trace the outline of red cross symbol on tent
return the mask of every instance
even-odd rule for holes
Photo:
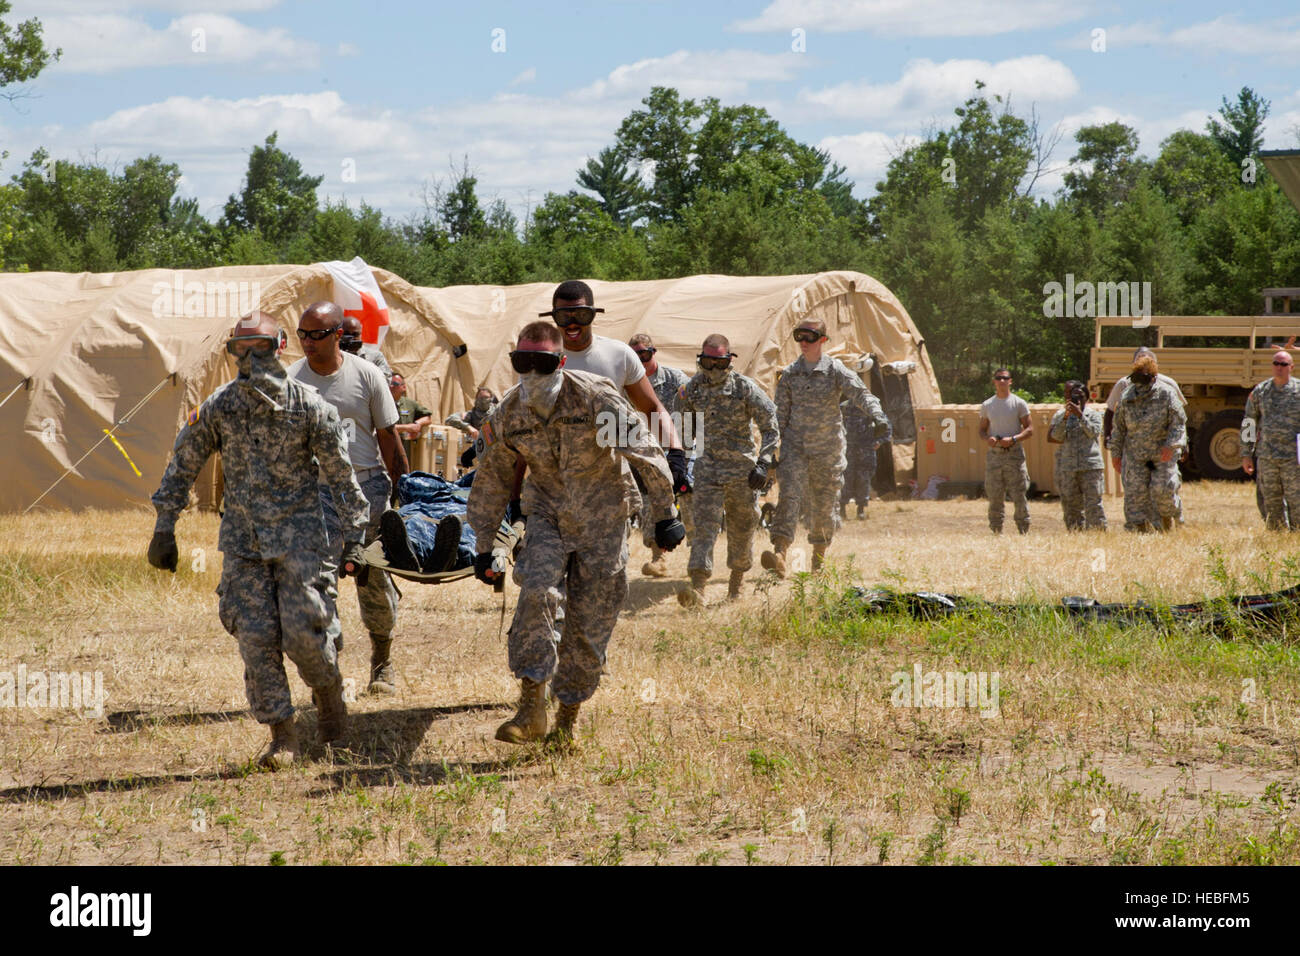
[[[389,314],[387,309],[379,307],[375,297],[363,291],[357,290],[361,300],[361,308],[344,310],[344,315],[357,317],[361,321],[362,327],[362,341],[368,343],[375,344],[379,343],[379,327],[389,325]]]

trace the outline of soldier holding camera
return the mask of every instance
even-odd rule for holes
[[[1098,440],[1102,432],[1103,420],[1100,410],[1088,408],[1088,391],[1081,381],[1071,380],[1065,386],[1066,406],[1055,414],[1050,424],[1047,439],[1049,443],[1058,444],[1054,465],[1054,477],[1061,501],[1066,530],[1106,530],[1106,518],[1102,503],[1104,484],[1104,460]]]

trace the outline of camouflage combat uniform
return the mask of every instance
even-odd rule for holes
[[[1270,379],[1258,384],[1250,393],[1243,418],[1241,442],[1243,456],[1256,455],[1257,480],[1263,498],[1267,526],[1274,530],[1300,530],[1300,521],[1288,521],[1288,515],[1300,515],[1300,467],[1297,450],[1297,435],[1300,431],[1300,382],[1293,378],[1281,389]]]
[[[847,402],[841,405],[846,437],[846,457],[845,482],[839,503],[845,505],[851,500],[855,500],[860,508],[867,506],[871,493],[871,482],[877,467],[877,449],[879,445],[892,440],[892,427],[878,398],[871,394],[870,399],[871,412],[864,412]]]
[[[1055,414],[1049,427],[1049,437],[1061,443],[1055,452],[1054,477],[1061,500],[1067,530],[1097,529],[1106,530],[1106,518],[1102,503],[1105,461],[1098,440],[1103,428],[1102,411],[1086,407],[1080,416],[1068,415],[1064,408]]]
[[[472,408],[462,413],[454,413],[447,418],[445,424],[466,433],[469,428],[479,429],[483,421],[487,420],[500,403],[493,401],[485,411],[480,411],[476,408]]]
[[[1127,530],[1144,530],[1152,513],[1163,519],[1176,520],[1181,511],[1178,491],[1181,485],[1178,460],[1186,440],[1186,415],[1182,405],[1172,389],[1162,383],[1157,382],[1147,385],[1130,384],[1116,410],[1110,446],[1110,456],[1120,458],[1124,498],[1125,526]],[[1171,461],[1160,462],[1161,447],[1173,448]]]
[[[734,571],[748,571],[752,566],[752,537],[757,524],[756,491],[749,487],[748,477],[759,457],[773,462],[779,438],[775,405],[754,381],[732,370],[720,385],[711,384],[702,372],[680,387],[677,405],[683,415],[698,413],[702,416],[703,448],[696,461],[693,505],[697,514],[695,536],[691,540],[688,570],[712,571],[714,545],[725,513],[727,529],[727,567]],[[756,456],[751,423],[760,431],[761,443]]]
[[[318,472],[344,503],[345,536],[350,543],[361,541],[367,506],[353,474],[339,417],[314,389],[288,378],[277,360],[278,372],[260,378],[256,389],[243,377],[218,389],[202,404],[196,419],[181,430],[159,488],[152,499],[158,514],[155,532],[172,532],[201,468],[213,453],[221,452],[225,483],[225,510],[220,527],[219,548],[225,556],[219,589],[219,620],[237,640],[245,667],[244,680],[251,713],[261,723],[276,724],[292,718],[291,694],[281,655],[288,654],[306,683],[317,690],[335,687],[340,679],[336,655],[341,633],[330,575],[325,570],[326,535],[318,498]]]
[[[358,354],[360,358],[367,360],[378,368],[386,379],[391,379],[393,373],[391,367],[379,347],[369,343],[363,343]]]
[[[553,693],[563,705],[579,704],[594,694],[604,665],[607,644],[627,594],[627,541],[621,530],[629,517],[620,464],[626,460],[641,478],[653,503],[653,521],[675,517],[670,472],[661,447],[638,423],[610,445],[598,439],[603,424],[615,420],[639,423],[635,410],[607,378],[565,369],[554,409],[545,420],[525,404],[517,386],[508,392],[484,426],[477,441],[478,469],[468,502],[468,519],[482,550],[490,547],[510,499],[516,453],[524,457],[528,470],[521,497],[528,525],[513,579],[521,589],[508,640],[508,662],[516,677],[543,683],[553,678]]]
[[[693,473],[694,451],[685,447],[686,439],[680,424],[683,414],[679,406],[679,392],[689,379],[685,372],[659,363],[655,373],[647,378],[669,416],[673,416],[674,425],[678,431],[688,458],[688,475]],[[650,504],[643,495],[640,516],[643,544],[648,548],[653,547],[653,522],[650,518]],[[683,494],[678,501],[680,516],[689,536],[693,534],[692,507],[692,494]]]
[[[838,360],[824,354],[815,365],[809,366],[802,357],[784,369],[776,389],[776,405],[781,445],[779,470],[780,494],[770,533],[773,544],[779,548],[791,543],[805,496],[809,497],[809,542],[815,546],[829,546],[839,521],[838,506],[846,462],[846,445],[839,403],[845,401],[872,415],[871,394],[859,378]]]

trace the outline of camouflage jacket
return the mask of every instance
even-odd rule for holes
[[[322,479],[332,488],[342,522],[345,542],[362,542],[370,508],[355,478],[338,413],[311,387],[284,375],[277,393],[272,386],[255,387],[242,377],[215,390],[177,437],[173,456],[152,499],[157,512],[156,532],[172,532],[199,472],[212,454],[221,452],[225,487],[224,511],[219,534],[219,549],[224,552],[255,559],[280,558],[292,551],[326,550],[327,543],[318,485]]]
[[[386,379],[390,379],[393,373],[391,367],[379,347],[369,343],[363,343],[358,356],[370,362],[380,369]]]
[[[1300,382],[1293,377],[1284,388],[1279,388],[1270,378],[1255,386],[1247,400],[1241,431],[1241,452],[1243,456],[1255,455],[1260,458],[1297,460],[1297,435],[1300,431]]]
[[[1049,427],[1049,437],[1061,443],[1055,454],[1055,467],[1064,472],[1104,469],[1105,465],[1098,438],[1103,430],[1103,418],[1101,410],[1085,408],[1081,416],[1070,416],[1063,407],[1054,415]]]
[[[843,463],[845,443],[840,404],[847,401],[869,415],[874,414],[869,401],[871,394],[858,376],[836,359],[824,354],[815,365],[809,366],[802,357],[784,369],[776,388],[775,397],[783,458],[793,454],[805,453],[820,457],[839,457]]]
[[[1131,384],[1125,392],[1116,411],[1109,449],[1111,457],[1124,459],[1131,456],[1138,460],[1158,462],[1161,447],[1174,448],[1176,458],[1186,444],[1186,412],[1172,389],[1158,382],[1148,385]]]
[[[468,519],[482,551],[490,550],[497,527],[505,514],[512,488],[516,454],[525,460],[528,470],[521,497],[524,514],[544,516],[553,522],[567,551],[584,550],[597,561],[617,568],[625,541],[625,522],[630,512],[621,470],[626,461],[642,481],[651,503],[651,520],[658,521],[675,516],[671,476],[662,448],[649,434],[636,410],[605,377],[564,369],[562,386],[551,414],[545,419],[525,405],[517,386],[508,391],[481,429],[476,444],[478,468],[468,501]]]
[[[701,420],[694,430],[703,447],[698,449],[694,475],[696,481],[726,482],[747,477],[759,457],[774,462],[779,437],[775,405],[752,379],[731,370],[721,385],[711,385],[703,374],[698,374],[680,387],[676,404],[683,418],[698,414]],[[751,423],[759,429],[761,442],[756,456]]]
[[[493,402],[485,413],[472,408],[462,413],[455,413],[447,418],[445,424],[465,432],[471,427],[477,429],[481,427],[482,422],[488,418],[498,406],[499,402]]]
[[[840,405],[849,449],[861,449],[874,451],[879,445],[892,439],[892,427],[880,401],[874,394],[868,393],[868,412],[847,401]]]
[[[650,384],[666,410],[670,415],[680,412],[678,405],[679,390],[690,380],[690,376],[678,369],[658,364],[655,374],[649,377]]]

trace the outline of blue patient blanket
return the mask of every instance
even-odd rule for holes
[[[399,513],[402,517],[412,549],[423,566],[434,549],[437,522],[446,515],[457,514],[462,518],[462,529],[457,557],[453,570],[472,566],[476,552],[476,537],[465,518],[469,493],[474,473],[470,472],[453,483],[435,475],[416,471],[402,476],[398,482]]]

